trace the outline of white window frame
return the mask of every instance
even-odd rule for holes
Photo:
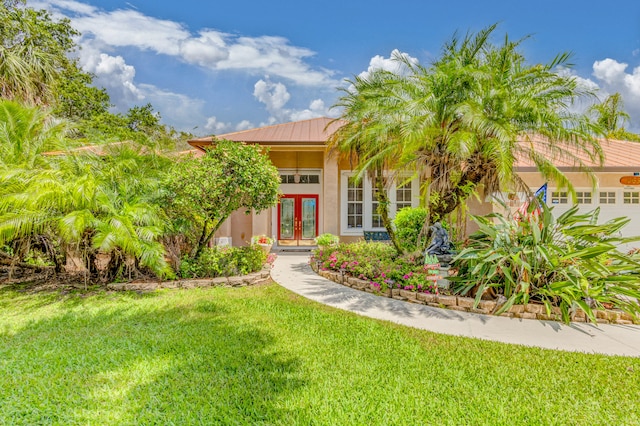
[[[341,171],[340,194],[340,227],[341,235],[348,236],[363,236],[365,231],[385,231],[384,227],[372,228],[372,194],[373,184],[368,177],[362,177],[363,187],[363,228],[348,228],[347,210],[348,196],[348,179],[356,175],[353,171]],[[388,191],[390,204],[389,213],[391,218],[395,218],[397,201],[396,192],[396,184],[394,181],[391,185]],[[419,186],[419,180],[415,178],[411,180],[411,192],[412,196],[411,207],[418,207],[420,203]],[[399,182],[404,182],[410,175],[398,177]]]
[[[593,190],[577,189],[576,192],[576,197],[573,204],[589,206],[594,204],[596,194],[599,196],[599,193],[595,193]],[[585,202],[586,199],[590,200],[589,202]]]

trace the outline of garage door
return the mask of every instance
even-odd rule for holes
[[[567,190],[557,190],[550,187],[547,198],[547,204],[553,208],[553,212],[555,216],[559,216],[570,208],[574,203],[578,204],[580,211],[586,213],[600,207],[599,224],[617,217],[625,216],[631,219],[628,225],[622,229],[623,236],[633,236],[640,235],[640,189],[635,187],[631,188],[621,188],[600,188],[596,191],[584,188],[576,188],[576,196],[575,201]],[[640,241],[626,246],[626,248],[633,246],[640,247]]]

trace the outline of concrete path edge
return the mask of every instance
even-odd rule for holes
[[[573,323],[568,325],[553,321],[508,318],[442,309],[382,297],[338,284],[317,275],[309,265],[309,253],[296,253],[280,252],[271,271],[271,278],[281,286],[306,298],[337,308],[353,312],[357,314],[438,333],[557,350],[636,357],[640,357],[640,325],[621,325]]]

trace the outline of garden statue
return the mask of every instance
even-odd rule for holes
[[[447,231],[442,226],[440,222],[437,222],[430,227],[431,233],[431,241],[426,250],[426,255],[435,255],[443,266],[447,265],[451,262],[454,253],[453,246],[449,238]]]

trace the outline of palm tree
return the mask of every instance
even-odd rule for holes
[[[34,108],[22,107],[12,102],[0,102],[0,133],[7,138],[0,137],[0,150],[11,155],[3,156],[0,165],[0,247],[10,246],[14,254],[14,261],[21,260],[34,247],[48,254],[48,259],[60,270],[72,264],[84,271],[96,272],[95,259],[98,254],[108,255],[111,260],[103,279],[113,278],[120,268],[132,269],[139,265],[161,276],[172,275],[164,256],[164,249],[160,241],[165,231],[167,221],[157,200],[162,189],[161,184],[168,159],[163,159],[145,147],[139,149],[122,145],[113,149],[108,156],[102,157],[86,152],[70,151],[61,156],[43,156],[42,149],[52,137],[47,131],[52,131],[56,136],[60,129],[47,127],[47,115],[33,115]]]
[[[590,107],[589,112],[594,115],[597,122],[600,126],[604,128],[605,132],[607,138],[625,140],[640,141],[640,135],[629,132],[624,128],[624,123],[630,119],[629,114],[624,111],[624,105],[620,93],[615,93],[609,96],[603,101],[595,104]]]
[[[493,45],[489,39],[497,27],[493,25],[475,34],[467,34],[462,40],[456,35],[444,46],[442,56],[429,67],[416,64],[401,55],[395,57],[409,72],[401,75],[379,70],[366,80],[358,79],[336,105],[343,107],[342,119],[350,123],[331,140],[331,147],[342,152],[358,149],[359,158],[364,164],[377,162],[395,170],[404,169],[420,171],[425,181],[424,191],[431,221],[440,220],[460,206],[470,194],[482,187],[487,194],[498,190],[524,186],[512,169],[517,157],[531,159],[544,177],[573,190],[570,182],[552,162],[558,157],[571,158],[576,165],[589,170],[577,153],[584,153],[595,162],[602,161],[602,151],[594,135],[600,131],[586,116],[572,113],[567,107],[578,98],[590,94],[580,89],[574,78],[556,73],[556,68],[569,66],[569,54],[561,54],[548,64],[527,65],[518,48],[523,40],[513,41],[506,37],[500,45]]]
[[[73,63],[66,57],[75,47],[74,36],[79,35],[70,25],[68,20],[54,21],[45,10],[38,11],[24,6],[22,1],[10,1],[0,4],[0,98],[16,100],[34,105],[51,105],[55,98],[55,88],[62,71]]]

